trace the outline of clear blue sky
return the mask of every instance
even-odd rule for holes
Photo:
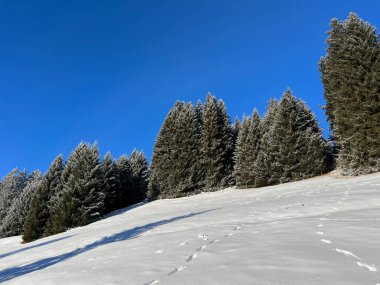
[[[46,170],[53,158],[61,152],[66,158],[80,141],[98,141],[102,155],[109,149],[116,158],[123,153],[130,153],[135,146],[151,156],[154,140],[166,114],[176,100],[193,101],[204,98],[208,91],[225,100],[231,117],[251,112],[256,106],[262,114],[269,98],[279,97],[289,85],[296,95],[304,99],[318,116],[322,128],[327,129],[324,114],[320,107],[324,103],[318,68],[318,60],[325,52],[325,35],[331,17],[345,18],[350,11],[356,12],[364,19],[380,27],[380,0],[354,1],[343,0],[305,1],[223,1],[192,0],[188,1],[166,0],[104,1],[25,1],[0,1],[0,178],[14,167]]]

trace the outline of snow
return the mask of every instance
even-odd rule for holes
[[[11,284],[219,284],[380,284],[380,173],[354,178],[338,178],[326,176],[266,188],[237,190],[233,188],[180,199],[162,200],[118,211],[109,217],[93,224],[26,244],[21,244],[21,237],[0,239],[0,283]]]

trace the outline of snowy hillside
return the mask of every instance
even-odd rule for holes
[[[361,177],[340,179],[326,176],[293,183],[258,189],[240,190],[232,189],[173,200],[161,200],[119,212],[108,218],[85,227],[75,229],[28,244],[20,244],[21,237],[8,238],[0,240],[0,283],[11,284],[207,284],[380,284],[380,173]]]

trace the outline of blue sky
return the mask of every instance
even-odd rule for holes
[[[327,130],[324,114],[320,107],[324,102],[318,67],[319,57],[325,54],[325,40],[330,18],[344,19],[351,11],[380,28],[380,4],[379,0],[353,1],[342,0],[304,1],[223,1],[192,0],[188,1],[165,0],[107,1],[14,1],[0,1],[0,178],[14,167],[46,170],[55,156],[61,153],[67,157],[80,141],[98,141],[102,156],[108,149],[116,157],[124,153],[129,153],[136,147],[143,150],[150,159],[155,138],[165,116],[176,100],[193,101],[204,99],[208,91],[225,100],[231,117],[249,114],[255,106],[262,114],[270,97],[280,97],[285,88],[290,87],[296,96],[303,98],[317,115],[323,128]]]

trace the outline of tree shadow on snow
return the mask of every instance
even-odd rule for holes
[[[50,244],[56,242],[72,237],[74,235],[69,235],[71,236],[67,236],[50,240],[45,242],[40,243],[35,245],[29,246],[13,251],[4,254],[0,254],[0,259],[4,258],[11,255],[15,254],[32,249]]]
[[[89,251],[101,246],[108,244],[127,240],[132,239],[137,237],[143,233],[159,226],[160,226],[198,215],[215,210],[216,209],[209,210],[178,216],[173,218],[151,223],[145,225],[132,228],[113,235],[104,237],[101,239],[85,246],[74,250],[70,252],[66,253],[60,255],[39,260],[29,264],[21,266],[11,267],[0,271],[0,283],[28,274],[32,272],[40,270],[46,268],[64,261],[74,257],[78,255]]]

